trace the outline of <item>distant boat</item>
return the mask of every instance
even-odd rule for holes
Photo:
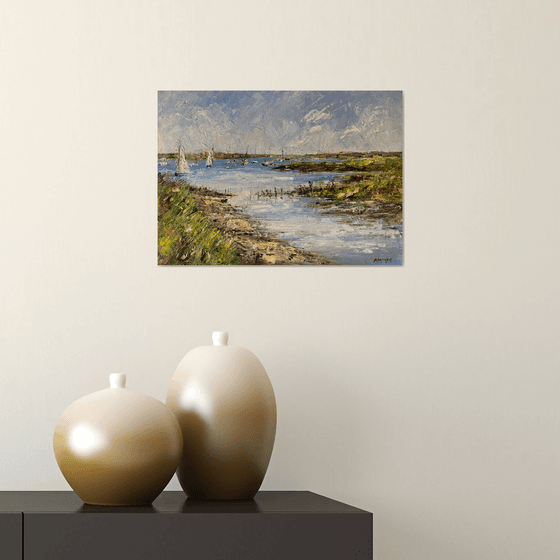
[[[159,164],[162,165],[167,165],[167,163],[168,163],[166,159],[161,159],[160,161],[159,159]]]
[[[213,150],[210,150],[207,157],[206,162],[206,167],[211,167],[214,165]]]
[[[177,173],[188,173],[189,171],[189,165],[187,160],[186,159],[185,154],[182,148],[181,144],[179,144],[177,156]]]

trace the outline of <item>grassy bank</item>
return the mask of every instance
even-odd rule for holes
[[[158,265],[227,265],[240,264],[236,251],[224,237],[222,233],[209,224],[203,213],[197,207],[196,202],[190,191],[189,185],[183,181],[170,181],[158,176]]]
[[[296,170],[300,172],[349,172],[354,171],[358,172],[379,173],[400,173],[402,177],[402,156],[383,156],[378,155],[369,157],[343,159],[335,162],[323,161],[297,161],[287,164],[273,167],[276,170]]]
[[[402,177],[402,156],[376,156],[365,158],[350,159],[338,162],[313,162],[305,161],[295,162],[274,168],[278,170],[296,170],[303,173],[308,172],[342,172],[349,173],[340,180],[327,183],[323,182],[301,186],[298,190],[299,194],[324,198],[332,204],[344,201],[376,201],[396,203],[402,204],[402,194],[403,190]]]

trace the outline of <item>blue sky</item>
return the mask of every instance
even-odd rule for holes
[[[258,153],[303,153],[354,150],[402,151],[403,142],[403,122],[402,91],[217,91],[211,92],[189,91],[160,91],[158,95],[158,153],[175,151],[179,142],[189,151],[199,152],[212,147],[216,150]]]

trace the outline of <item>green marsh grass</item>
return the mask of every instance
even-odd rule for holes
[[[237,254],[230,242],[226,240],[221,232],[208,223],[203,213],[198,209],[194,198],[190,191],[189,185],[183,181],[170,181],[158,176],[158,264],[165,265],[233,265],[240,264]]]

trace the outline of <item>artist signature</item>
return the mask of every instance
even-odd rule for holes
[[[373,262],[376,263],[382,263],[387,264],[392,262],[393,258],[375,258]]]

